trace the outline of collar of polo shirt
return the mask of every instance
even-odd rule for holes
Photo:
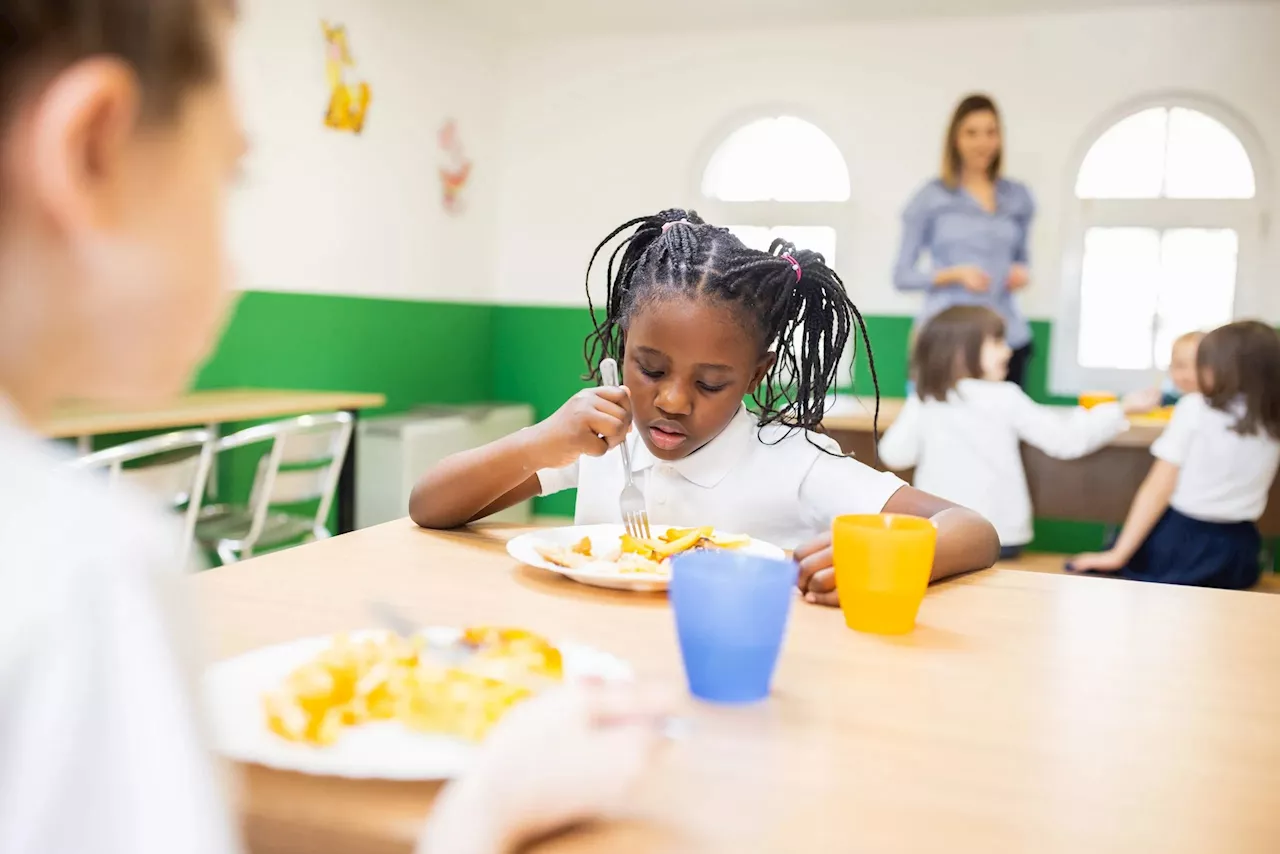
[[[689,456],[673,461],[660,460],[653,456],[648,447],[636,433],[633,440],[632,461],[632,472],[640,472],[653,467],[668,467],[690,482],[704,488],[712,488],[719,484],[743,458],[748,443],[754,440],[756,433],[756,421],[744,405],[720,434]]]

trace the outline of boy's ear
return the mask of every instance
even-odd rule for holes
[[[99,226],[114,213],[113,188],[123,159],[122,155],[138,119],[141,98],[137,78],[124,62],[109,58],[95,58],[82,61],[60,73],[38,98],[29,119],[27,142],[32,156],[27,180],[47,215],[66,231]]]
[[[755,390],[762,384],[765,378],[776,362],[777,358],[775,351],[769,351],[762,358],[758,364],[754,375],[750,384],[750,390]]]

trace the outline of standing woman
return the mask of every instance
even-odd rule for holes
[[[917,330],[940,312],[955,305],[981,305],[996,311],[1005,321],[1008,345],[1014,350],[1008,367],[1008,380],[1025,387],[1026,367],[1032,352],[1031,328],[1017,307],[1015,294],[1029,283],[1027,242],[1035,204],[1025,185],[1002,177],[1002,132],[997,106],[988,96],[976,94],[965,97],[956,107],[947,132],[940,176],[928,182],[918,191],[904,210],[902,242],[894,270],[894,285],[900,291],[925,291],[924,305],[914,324]]]

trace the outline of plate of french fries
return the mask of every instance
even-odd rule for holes
[[[508,554],[522,563],[560,574],[580,583],[606,588],[645,592],[664,592],[669,586],[672,557],[695,550],[718,549],[770,557],[784,557],[786,552],[776,546],[747,536],[718,531],[711,526],[689,527],[650,525],[651,538],[637,538],[630,536],[622,525],[576,526],[535,531],[512,539],[508,544]]]
[[[628,680],[632,668],[611,654],[577,644],[555,643],[524,629],[482,627],[462,630],[435,627],[406,638],[382,630],[298,640],[261,649],[215,664],[205,673],[205,696],[217,750],[231,760],[313,775],[368,779],[409,780],[449,780],[466,771],[486,734],[511,708],[566,679]]]

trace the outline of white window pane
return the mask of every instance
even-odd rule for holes
[[[790,242],[800,249],[813,251],[822,254],[828,266],[835,269],[836,233],[834,228],[823,226],[787,226],[767,227],[734,225],[727,228],[748,247],[767,252],[774,239],[781,238]]]
[[[1171,198],[1201,198],[1205,199],[1252,198],[1255,194],[1255,179],[1250,160],[1240,140],[1220,122],[1198,111],[1174,107],[1169,117],[1165,195]]]
[[[1157,198],[1161,194],[1165,169],[1166,139],[1169,111],[1164,108],[1151,108],[1134,114],[1118,122],[1101,135],[1087,153],[1077,178],[1076,195],[1080,198]]]
[[[1163,233],[1161,243],[1161,285],[1158,300],[1158,318],[1155,345],[1155,363],[1162,370],[1168,367],[1173,339],[1192,330],[1206,331],[1232,321],[1237,272],[1238,236],[1233,229],[1171,229]]]
[[[821,129],[799,118],[782,116],[757,120],[740,128],[728,137],[714,153],[703,177],[702,191],[705,196],[725,201],[846,201],[851,196],[847,166],[837,146]]]
[[[1148,369],[1152,367],[1155,320],[1159,288],[1161,240],[1156,229],[1136,228],[1092,228],[1086,231],[1082,267],[1079,342],[1079,362],[1083,367],[1099,368]]]

